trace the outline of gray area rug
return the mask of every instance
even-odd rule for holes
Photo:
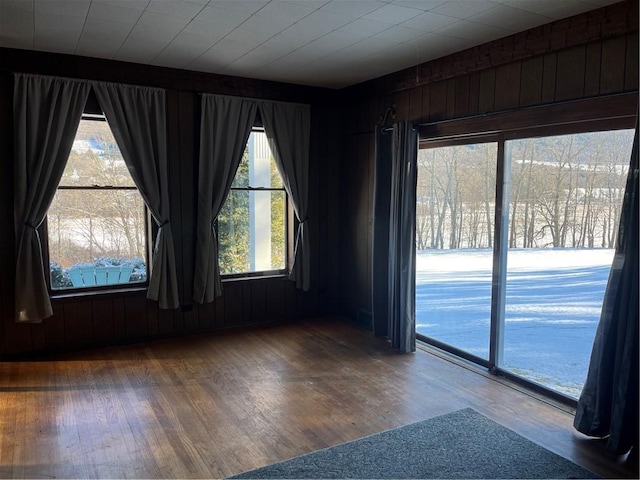
[[[557,479],[566,478],[600,478],[591,472],[543,448],[471,409],[465,409],[427,420],[390,430],[243,473],[230,478],[277,478],[282,479],[325,478],[329,479],[350,478],[358,479],[389,478],[458,479],[531,478]]]

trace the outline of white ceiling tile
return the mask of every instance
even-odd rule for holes
[[[374,37],[370,37],[366,39],[351,45],[342,50],[339,51],[339,55],[344,56],[350,56],[350,58],[364,58],[375,54],[383,50],[385,50],[390,46],[386,40]]]
[[[292,3],[281,0],[276,1],[272,1],[259,10],[259,15],[266,17],[277,18],[294,22],[298,21],[312,13],[315,9],[312,7],[300,4]]]
[[[253,30],[246,29],[242,27],[238,27],[228,34],[224,39],[230,40],[244,44],[253,48],[263,43],[273,35],[266,33],[261,32],[257,32]]]
[[[209,4],[210,6],[222,8],[239,12],[247,13],[251,14],[255,13],[265,6],[270,0],[212,0]]]
[[[0,46],[69,53],[204,71],[336,87],[340,87],[413,64],[427,61],[528,28],[616,2],[610,0],[210,0],[0,0]]]
[[[319,9],[322,11],[327,11],[337,13],[344,16],[351,17],[354,19],[359,18],[372,12],[386,5],[386,3],[378,0],[333,0]]]
[[[64,15],[46,14],[39,13],[36,8],[35,19],[34,42],[34,48],[39,50],[69,53],[73,52],[78,41],[83,28],[84,20],[82,17]]]
[[[328,33],[341,27],[351,22],[350,18],[330,12],[318,10],[296,23],[304,26],[307,28],[314,28],[325,33]]]
[[[395,24],[400,23],[423,13],[422,10],[392,4],[388,4],[362,17],[369,20],[381,21]]]
[[[145,10],[145,9],[149,3],[149,0],[91,0],[92,7],[98,4],[103,4],[111,6],[116,8],[129,10],[133,10],[141,12]]]
[[[103,21],[112,21],[127,24],[131,27],[135,25],[142,14],[143,10],[128,8],[126,4],[122,5],[120,4],[99,2],[92,3],[88,13],[87,19],[97,19]]]
[[[427,11],[431,10],[443,4],[447,0],[392,0],[390,3],[417,9]]]
[[[388,41],[390,45],[406,42],[422,36],[426,33],[420,30],[400,25],[396,25],[375,35],[374,37],[384,39]]]
[[[231,63],[226,67],[233,67],[235,71],[239,68],[244,69],[248,69],[249,71],[253,71],[273,62],[275,60],[270,57],[259,51],[254,50],[248,53]]]
[[[242,27],[248,29],[273,35],[282,31],[291,26],[294,22],[288,19],[273,17],[266,17],[256,14],[247,19],[242,25]]]
[[[181,18],[145,11],[138,21],[133,30],[137,35],[155,39],[160,42],[166,43],[173,39],[187,24],[189,20]]]
[[[34,0],[34,5],[36,14],[47,15],[55,15],[75,17],[86,17],[91,1],[89,0]]]
[[[441,5],[432,9],[432,12],[460,19],[465,19],[495,7],[500,4],[489,0],[450,0]]]
[[[351,33],[360,38],[358,39],[363,39],[375,35],[392,27],[393,24],[376,21],[364,19],[363,18],[354,21],[337,30],[344,32]]]
[[[161,13],[165,15],[188,19],[191,20],[204,8],[202,4],[195,3],[187,0],[150,0],[145,12]]]
[[[80,40],[82,41],[78,44],[74,53],[78,55],[110,59],[114,58],[121,46],[121,44],[115,43],[107,43],[102,41]]]
[[[506,5],[501,4],[492,9],[467,18],[471,21],[513,30],[518,31],[524,28],[531,28],[551,21],[551,18],[534,13],[522,10]]]
[[[96,18],[87,18],[81,35],[79,41],[79,46],[88,42],[93,45],[101,43],[108,45],[115,45],[119,46],[124,42],[131,31],[131,27],[127,24],[119,22],[104,20]]]
[[[513,31],[503,28],[462,20],[435,31],[439,34],[464,39],[472,40],[479,44],[486,43],[493,40],[507,36],[513,33]]]
[[[456,22],[459,20],[452,17],[430,12],[427,12],[402,23],[403,26],[421,30],[426,33],[434,31]]]
[[[537,13],[551,18],[558,19],[588,11],[595,7],[590,4],[576,0],[567,0],[563,1],[553,0],[508,0],[501,3],[505,5],[530,12]]]
[[[244,12],[240,12],[222,8],[208,6],[201,10],[201,11],[189,25],[188,29],[192,23],[198,23],[211,29],[216,28],[226,28],[231,30],[241,24],[250,17],[251,14]]]
[[[5,1],[0,2],[0,43],[11,48],[33,48],[34,19],[33,16],[33,4],[19,1]]]
[[[247,53],[255,48],[257,46],[247,42],[230,39],[231,38],[227,37],[222,39],[213,46],[210,50],[219,52],[223,52],[227,54],[235,59]],[[226,54],[224,58],[227,58]]]
[[[318,53],[323,53],[327,55],[344,48],[358,41],[358,37],[342,31],[334,31],[317,39],[301,48],[300,50],[304,49],[309,52]]]

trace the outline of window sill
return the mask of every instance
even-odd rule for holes
[[[104,289],[93,289],[89,290],[59,293],[58,292],[50,294],[51,303],[62,303],[66,301],[72,300],[92,298],[104,298],[128,296],[137,296],[140,294],[146,294],[147,288],[146,284],[139,286],[126,288]]]
[[[289,275],[288,271],[283,273],[271,273],[262,275],[260,274],[252,274],[250,275],[242,274],[221,276],[222,283],[229,283],[241,281],[247,281],[267,279],[288,279]]]

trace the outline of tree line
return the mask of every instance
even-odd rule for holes
[[[509,163],[508,187],[509,192],[509,248],[569,247],[578,248],[614,248],[631,149],[633,132],[626,130],[512,140],[505,143],[505,153]],[[491,248],[494,228],[496,186],[497,144],[493,142],[422,149],[419,153],[416,216],[416,245],[418,250],[433,249]]]

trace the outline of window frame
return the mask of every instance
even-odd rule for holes
[[[283,192],[285,197],[284,225],[285,229],[284,235],[285,239],[284,252],[284,268],[280,269],[227,273],[220,273],[221,282],[245,279],[268,277],[280,277],[288,275],[293,261],[293,233],[297,225],[290,198],[285,188],[283,182],[283,187],[253,187],[249,185],[245,187],[231,187],[222,207],[223,208],[227,201],[230,193],[235,191],[258,192]],[[255,132],[261,133],[265,133],[264,127],[258,122],[251,128],[251,135]],[[214,223],[218,245],[218,262],[220,253],[220,245],[218,223],[217,217]],[[237,169],[234,175],[234,180],[237,173]]]
[[[157,228],[151,218],[150,213],[137,186],[90,185],[84,186],[58,185],[56,189],[56,195],[58,190],[77,191],[109,191],[113,190],[124,191],[137,191],[142,201],[144,222],[145,254],[144,258],[146,269],[146,277],[145,281],[80,287],[71,287],[60,289],[53,289],[51,281],[49,234],[48,224],[49,220],[48,212],[38,231],[41,238],[42,255],[45,274],[45,282],[51,299],[73,296],[83,296],[116,292],[129,292],[147,290],[151,271],[150,248],[153,244],[153,235],[157,232]],[[96,111],[89,103],[81,117],[81,121],[107,122],[105,115]]]

